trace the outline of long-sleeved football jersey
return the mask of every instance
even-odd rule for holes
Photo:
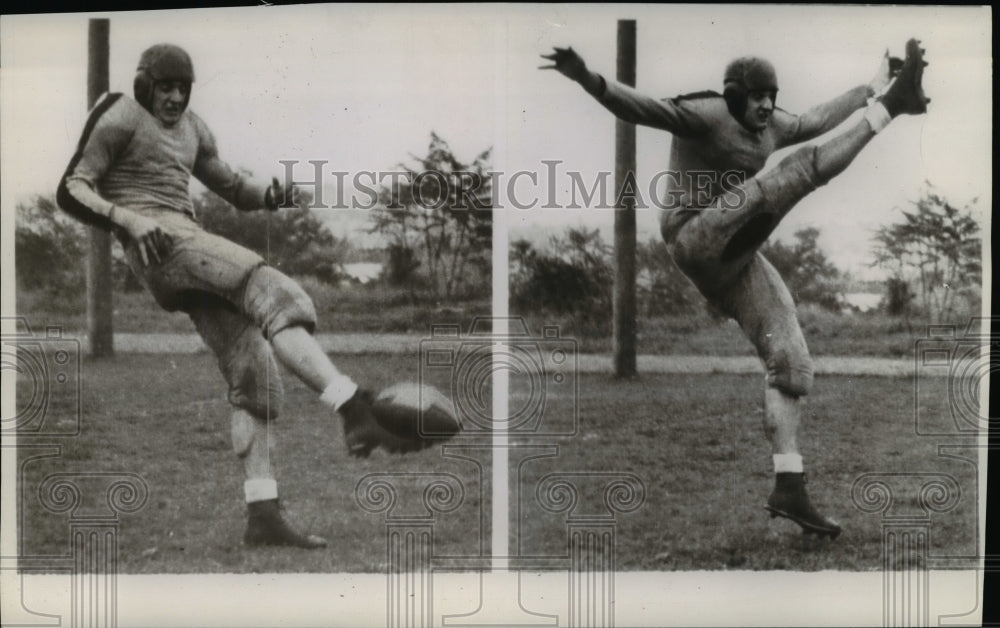
[[[664,236],[669,239],[691,214],[683,208],[703,208],[728,187],[754,176],[762,169],[768,157],[776,150],[814,138],[834,128],[867,103],[869,91],[866,85],[859,86],[826,103],[814,107],[802,115],[793,115],[777,107],[764,129],[755,132],[744,127],[730,112],[722,95],[714,92],[703,92],[660,100],[647,96],[628,86],[612,81],[605,81],[605,89],[597,98],[607,109],[624,121],[669,131],[673,136],[668,169],[673,176],[666,177],[668,198],[664,202],[666,207],[681,211],[668,211],[664,217]]]
[[[162,211],[180,212],[195,218],[189,187],[191,174],[238,209],[251,210],[264,207],[266,186],[235,172],[219,157],[214,137],[204,122],[188,109],[174,126],[166,126],[134,100],[121,94],[106,94],[91,110],[76,152],[60,182],[57,197],[61,207],[82,221],[106,228],[112,227],[109,217],[113,205],[153,216]]]

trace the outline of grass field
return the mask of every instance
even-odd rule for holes
[[[122,355],[110,361],[86,361],[82,369],[82,434],[64,439],[60,457],[30,460],[32,449],[20,449],[24,472],[20,504],[23,519],[21,555],[61,554],[67,551],[68,517],[45,510],[36,494],[43,479],[54,473],[132,472],[142,477],[149,489],[148,501],[142,511],[122,517],[119,537],[121,573],[378,572],[386,567],[385,515],[367,513],[355,501],[355,486],[367,474],[439,472],[458,476],[466,490],[462,503],[435,527],[435,552],[445,555],[476,556],[489,551],[489,530],[480,519],[479,468],[476,461],[442,460],[439,447],[400,457],[377,451],[366,461],[347,457],[340,419],[297,381],[287,375],[285,414],[275,423],[279,492],[291,518],[306,530],[328,537],[329,549],[313,552],[285,549],[246,550],[240,546],[245,523],[241,466],[232,452],[224,381],[209,354],[191,355]],[[400,379],[416,380],[416,357],[365,356],[337,359],[340,367],[376,389]],[[72,408],[67,396],[49,410],[53,426],[72,421]],[[398,506],[419,512],[422,494],[403,491]],[[17,390],[22,405],[31,387],[24,385]],[[33,440],[22,437],[21,445],[30,445]]]
[[[869,570],[882,568],[881,515],[862,512],[851,500],[851,484],[864,473],[945,473],[957,479],[962,497],[954,511],[932,517],[930,556],[974,556],[976,552],[976,468],[974,464],[938,455],[939,439],[914,434],[913,385],[909,378],[857,377],[820,377],[808,402],[802,427],[802,447],[812,500],[820,511],[838,520],[845,532],[834,542],[803,536],[795,523],[769,517],[763,508],[773,484],[770,451],[762,433],[763,393],[759,377],[717,374],[713,375],[649,375],[625,383],[600,375],[581,375],[578,435],[563,441],[555,458],[541,458],[523,466],[518,539],[525,554],[548,553],[554,547],[566,547],[566,525],[561,515],[552,515],[536,505],[534,485],[552,471],[631,472],[641,477],[646,489],[645,504],[635,512],[617,515],[618,566],[622,569],[657,570],[781,569],[802,570]],[[891,514],[919,514],[916,478],[899,478],[893,489],[897,509]],[[551,409],[568,421],[570,400],[562,400]],[[975,462],[977,452],[968,439],[963,454]],[[600,501],[604,495],[592,494],[580,498]],[[948,418],[939,416],[942,429]]]
[[[938,455],[936,439],[914,435],[911,380],[900,378],[819,377],[805,414],[803,448],[815,503],[843,524],[846,532],[835,542],[807,540],[791,522],[768,519],[762,507],[771,487],[770,453],[761,433],[761,384],[759,376],[722,375],[648,376],[622,383],[601,375],[581,375],[578,401],[570,395],[550,397],[545,420],[571,427],[574,403],[579,410],[579,432],[573,437],[515,439],[519,444],[558,445],[558,456],[510,466],[521,471],[511,549],[541,557],[566,550],[566,517],[541,510],[535,498],[535,484],[549,472],[632,472],[641,478],[647,496],[637,511],[617,516],[617,567],[624,570],[817,569],[868,570],[881,568],[880,515],[863,513],[852,504],[849,487],[865,472],[939,472],[954,476],[963,493],[956,509],[933,517],[931,555],[967,556],[975,553],[977,496],[973,464]],[[465,496],[456,510],[436,517],[435,555],[489,555],[489,494],[480,474],[490,475],[487,451],[471,461],[442,457],[439,447],[398,458],[378,451],[366,461],[346,457],[339,420],[299,384],[286,376],[286,408],[276,427],[279,486],[291,517],[307,530],[329,536],[332,545],[324,552],[281,549],[247,550],[240,545],[244,524],[241,470],[230,449],[223,381],[208,353],[192,355],[124,355],[110,361],[83,361],[81,382],[82,432],[63,440],[59,457],[34,457],[31,449],[20,450],[23,472],[20,497],[22,555],[59,555],[68,551],[68,515],[50,513],[39,503],[38,486],[53,473],[133,472],[141,476],[149,487],[148,503],[138,513],[122,516],[118,539],[121,573],[302,572],[384,571],[386,560],[384,515],[364,512],[354,499],[354,488],[369,473],[449,473],[462,480]],[[397,380],[415,378],[416,356],[367,355],[336,358],[343,370],[376,388]],[[48,411],[53,425],[73,421],[72,395],[54,398]],[[420,504],[421,495],[416,488],[402,491],[399,503]],[[918,498],[901,490],[900,502],[912,510]],[[20,386],[21,404],[31,387]]]

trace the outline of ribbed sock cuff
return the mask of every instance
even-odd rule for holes
[[[803,463],[801,454],[773,454],[773,460],[775,473],[803,473]]]
[[[350,378],[344,375],[338,375],[329,383],[321,395],[320,400],[325,403],[332,406],[335,410],[339,410],[340,406],[352,398],[359,387]]]
[[[893,119],[882,102],[876,102],[870,106],[865,110],[864,117],[868,122],[874,133],[880,133],[888,124]]]
[[[246,480],[244,484],[245,500],[248,503],[277,499],[277,485],[276,480],[269,478],[255,478]]]

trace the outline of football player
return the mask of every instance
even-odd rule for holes
[[[813,508],[806,491],[802,460],[797,441],[802,401],[813,384],[813,366],[788,289],[772,265],[757,251],[784,216],[806,195],[844,170],[866,145],[897,115],[925,113],[928,101],[922,90],[923,52],[916,39],[906,43],[906,61],[891,58],[885,53],[874,79],[798,116],[775,107],[779,84],[772,63],[752,56],[733,60],[725,69],[722,94],[707,91],[659,101],[593,72],[572,48],[558,48],[543,57],[553,62],[541,69],[553,69],[577,83],[621,120],[661,129],[673,135],[669,169],[668,192],[672,201],[661,214],[661,233],[675,262],[710,302],[735,319],[752,342],[766,369],[764,431],[772,446],[776,485],[765,506],[771,514],[795,521],[806,532],[836,538],[842,528]],[[810,140],[840,125],[856,110],[866,107],[863,117],[838,136],[820,145],[807,145],[796,150],[767,173],[756,176],[774,150]]]
[[[325,547],[325,539],[296,531],[282,514],[271,462],[274,437],[269,428],[281,411],[283,393],[278,361],[318,394],[320,399],[342,417],[349,454],[364,457],[379,445],[395,454],[422,448],[430,443],[399,438],[383,429],[371,413],[370,399],[351,378],[337,370],[312,336],[317,321],[312,301],[298,284],[268,264],[257,254],[200,228],[188,190],[191,174],[241,211],[272,210],[295,204],[299,194],[294,185],[260,182],[233,171],[220,157],[214,137],[202,119],[188,108],[195,75],[190,55],[176,45],[156,44],[142,53],[133,83],[134,99],[119,93],[104,94],[90,113],[76,151],[58,186],[58,205],[79,220],[113,232],[122,245],[131,269],[164,310],[186,312],[215,357],[228,385],[232,446],[244,465],[248,522],[243,541],[248,545],[287,545],[308,548]]]

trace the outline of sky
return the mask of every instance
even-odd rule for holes
[[[485,148],[494,147],[494,167],[509,177],[516,172],[537,173],[539,190],[546,190],[546,162],[558,161],[560,172],[578,172],[585,182],[613,169],[614,119],[582,90],[554,72],[539,70],[540,54],[571,44],[593,69],[609,75],[615,67],[616,19],[637,19],[637,87],[657,98],[721,87],[722,68],[734,57],[755,53],[772,60],[781,86],[778,104],[794,114],[870,79],[886,47],[900,55],[907,37],[920,36],[931,60],[924,84],[933,101],[928,115],[894,121],[841,176],[800,203],[775,234],[788,239],[798,228],[819,227],[822,247],[839,267],[865,278],[872,231],[899,218],[899,208],[918,197],[925,179],[960,206],[976,196],[985,237],[990,233],[992,74],[990,9],[974,7],[647,6],[563,5],[308,6],[0,17],[0,214],[4,270],[11,270],[14,207],[34,194],[52,194],[79,138],[86,116],[87,19],[111,17],[110,89],[129,93],[140,51],[162,40],[178,44],[191,53],[197,75],[190,106],[210,125],[225,160],[263,176],[282,173],[279,160],[323,160],[331,170],[353,173],[387,169],[426,149],[432,129],[447,141],[461,160],[470,161]],[[511,238],[541,239],[572,224],[601,229],[609,241],[613,215],[607,210],[520,210],[508,207],[496,216]],[[667,166],[670,137],[661,131],[638,129],[638,179],[642,181]],[[647,240],[657,233],[654,210],[638,215],[639,237]],[[327,215],[333,228],[358,228],[358,220],[343,220]],[[13,303],[13,282],[3,282],[4,303]],[[555,186],[558,203],[565,204],[565,185]],[[747,595],[759,608],[760,595]]]
[[[886,46],[901,56],[906,38],[920,36],[931,60],[924,86],[933,100],[929,115],[895,121],[844,174],[800,203],[775,234],[786,239],[803,226],[821,229],[820,243],[838,266],[865,277],[872,230],[898,218],[898,209],[919,196],[924,180],[930,180],[948,198],[961,206],[976,196],[981,219],[989,217],[991,180],[991,16],[985,8],[762,7],[585,5],[403,6],[302,5],[281,7],[2,17],[1,23],[2,211],[9,214],[16,202],[37,193],[51,193],[72,153],[86,117],[86,38],[88,17],[111,17],[110,89],[129,93],[138,55],[153,42],[170,41],[187,49],[194,61],[197,76],[190,106],[211,126],[225,160],[265,177],[283,172],[278,160],[322,160],[330,172],[382,171],[426,150],[432,129],[445,139],[464,162],[493,146],[493,166],[510,180],[516,171],[535,173],[537,187],[522,176],[511,189],[518,202],[544,204],[548,181],[546,161],[556,161],[556,204],[568,204],[566,171],[578,172],[587,183],[614,169],[614,118],[575,85],[554,72],[539,70],[540,56],[555,46],[572,45],[594,70],[610,76],[614,73],[616,19],[637,19],[637,88],[658,97],[721,87],[721,71],[732,57],[753,53],[773,61],[781,88],[777,104],[795,114],[870,79]],[[513,238],[540,239],[571,224],[599,228],[610,242],[613,215],[607,210],[519,210],[508,206],[501,218]],[[670,135],[640,127],[637,142],[637,173],[640,183],[666,167]],[[656,209],[638,212],[639,238],[656,236]],[[357,217],[340,219],[326,215],[334,231],[358,229]]]
[[[786,240],[802,227],[820,228],[820,244],[837,265],[859,277],[873,276],[868,264],[871,233],[879,226],[899,219],[898,209],[919,197],[924,180],[930,180],[946,197],[961,205],[979,196],[980,218],[989,215],[992,165],[991,141],[992,83],[990,15],[983,8],[757,7],[623,7],[610,10],[595,7],[550,14],[545,21],[528,14],[511,31],[508,66],[508,162],[533,164],[543,159],[564,159],[566,170],[614,171],[614,117],[576,85],[554,72],[536,70],[537,51],[570,45],[583,57],[589,68],[613,79],[616,65],[616,18],[637,19],[637,90],[658,98],[708,89],[721,91],[723,67],[733,58],[753,53],[774,62],[780,87],[777,105],[796,114],[872,79],[885,48],[902,57],[905,40],[913,36],[921,38],[931,64],[924,73],[924,88],[933,101],[929,115],[898,120],[877,137],[843,174],[799,203],[774,234]],[[667,167],[671,136],[663,131],[639,127],[637,131],[637,178],[645,182]],[[610,241],[613,217],[606,212],[550,213],[548,221],[599,227]],[[658,211],[654,208],[637,212],[639,238],[656,237]],[[537,230],[536,212],[524,212],[511,223],[511,238]],[[788,150],[776,153],[768,163],[771,168]]]

